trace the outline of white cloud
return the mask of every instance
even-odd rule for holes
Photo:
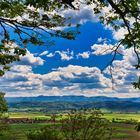
[[[31,73],[32,71],[32,67],[31,66],[21,65],[16,65],[12,66],[13,67],[9,70],[12,72],[19,73],[26,73],[24,74],[28,73]]]
[[[121,28],[117,31],[114,30],[113,33],[113,38],[117,40],[119,40],[124,39],[124,35],[128,33],[127,29],[123,28]]]
[[[52,53],[47,52],[49,51],[44,51],[43,54],[42,52],[40,56],[53,57],[57,55],[58,54],[59,55],[61,60],[66,61],[68,61],[74,58],[74,52],[69,50],[68,48],[66,51],[56,51]]]
[[[32,71],[31,66],[28,66],[18,65],[12,67],[11,71],[6,73],[0,80],[1,83],[0,88],[7,93],[7,96],[27,96],[42,95],[40,94],[47,95],[57,95],[72,94],[72,93],[78,96],[79,92],[73,93],[73,91],[78,91],[86,89],[97,89],[102,88],[102,90],[103,90],[110,87],[110,81],[108,78],[104,77],[100,70],[98,68],[94,67],[86,67],[70,65],[67,67],[60,67],[54,71],[47,74],[36,74]],[[67,90],[71,88],[71,91]],[[15,69],[19,68],[18,69],[18,70]],[[94,95],[94,93],[91,94]]]
[[[1,90],[6,92],[6,96],[24,96],[53,95],[75,95],[96,96],[101,96],[122,97],[127,97],[140,96],[140,94],[138,90],[133,89],[131,82],[135,80],[140,72],[137,71],[133,68],[127,67],[126,63],[129,63],[124,60],[122,60],[114,61],[113,66],[114,64],[115,69],[113,72],[113,77],[115,81],[114,84],[114,90],[112,90],[112,86],[111,79],[107,78],[104,74],[105,72],[107,75],[107,69],[103,74],[98,68],[94,67],[85,67],[74,65],[70,65],[66,67],[60,67],[58,68],[54,71],[47,74],[36,74],[32,71],[31,66],[22,66],[24,65],[13,66],[10,72],[7,72],[0,80],[1,83],[0,88]]]
[[[138,62],[137,56],[135,52],[133,47],[125,50],[125,55],[124,53],[123,59],[127,61],[125,62],[128,62],[132,67],[132,65],[136,65]],[[140,50],[138,49],[137,51],[139,55],[140,58]]]
[[[26,96],[49,95],[74,95],[97,96],[115,96],[120,97],[140,96],[139,91],[134,89],[131,84],[133,81],[137,80],[137,76],[139,76],[140,72],[135,69],[132,65],[136,64],[137,60],[135,55],[132,49],[124,50],[123,45],[119,49],[119,53],[124,54],[123,60],[117,60],[113,62],[114,70],[113,68],[114,87],[114,91],[112,91],[112,86],[111,79],[105,75],[111,73],[106,69],[103,74],[98,68],[94,67],[85,67],[74,65],[70,65],[66,67],[60,67],[51,72],[47,74],[35,74],[32,70],[31,66],[36,65],[43,65],[44,61],[40,57],[36,57],[27,50],[27,56],[21,57],[22,61],[17,63],[19,65],[11,67],[11,71],[6,73],[0,80],[1,86],[0,84],[0,89],[6,92],[8,96]],[[70,10],[61,12],[65,17],[72,17],[69,21],[74,25],[78,23],[82,24],[88,21],[97,21],[97,17],[95,17],[94,13],[92,8],[88,6],[84,6],[78,11]],[[83,52],[78,54],[78,56],[84,58],[88,58],[92,55],[104,55],[108,54],[112,52],[112,50],[116,49],[115,45],[107,44],[106,39],[102,38],[98,38],[97,42],[103,44],[94,44],[91,48],[91,52]],[[40,56],[52,57],[58,54],[62,60],[68,61],[74,58],[74,52],[69,50],[65,51],[55,51],[54,53],[50,53],[46,51],[40,54]],[[116,32],[112,30],[114,39],[118,40],[123,38],[126,30],[122,28]],[[108,13],[114,16],[114,13],[110,13],[109,8],[104,8],[102,13]]]
[[[106,38],[99,37],[97,40],[98,43],[107,43],[109,40]]]
[[[56,55],[52,53],[50,53],[45,56],[50,57],[54,57]]]
[[[19,65],[35,65],[35,66],[39,65],[43,65],[44,64],[44,60],[39,57],[36,57],[31,53],[27,50],[27,52],[25,56],[22,56],[20,57],[21,61],[17,62],[15,62]]]
[[[45,51],[41,53],[40,56],[43,56],[48,54],[50,52],[47,51]]]
[[[88,59],[90,56],[90,52],[88,51],[89,52],[78,53],[77,57],[81,57],[85,59]]]
[[[67,23],[71,23],[72,25],[81,24],[82,24],[88,21],[93,21],[97,22],[97,19],[95,15],[94,16],[93,8],[92,6],[82,5],[81,4],[80,10],[74,10],[70,9],[66,10],[64,10],[60,13],[66,18],[70,18],[67,22]]]
[[[135,93],[135,94],[139,93],[139,90],[134,89],[132,85],[133,82],[137,81],[139,76],[140,76],[140,73],[138,69],[137,71],[133,65],[137,63],[136,53],[135,55],[133,48],[131,48],[129,49],[124,50],[124,55],[122,60],[116,60],[113,62],[113,66],[112,73],[114,82],[113,85],[114,83],[115,92],[122,93]],[[110,74],[110,72],[107,68],[104,72]]]
[[[118,44],[112,45],[113,44],[109,44],[103,43],[105,44],[95,44],[92,46],[91,47],[92,51],[93,50],[92,54],[97,55],[104,55],[112,53],[114,53],[115,49],[116,51],[117,45]],[[123,54],[124,49],[125,48],[121,45],[117,50],[118,53]]]
[[[74,65],[69,65],[66,67],[60,67],[51,72],[47,74],[35,74],[32,70],[31,66],[35,63],[36,64],[40,64],[34,60],[34,56],[28,52],[28,59],[30,55],[32,60],[33,61],[29,61],[31,65],[22,65],[16,65],[12,66],[11,71],[6,73],[0,80],[1,86],[0,84],[0,89],[6,92],[8,96],[26,96],[49,95],[75,95],[96,96],[129,97],[137,96],[135,97],[140,96],[139,90],[133,88],[131,83],[137,80],[137,78],[140,74],[140,72],[133,67],[132,64],[136,64],[137,60],[133,48],[123,50],[123,55],[124,55],[122,60],[117,60],[112,63],[114,68],[112,72],[114,81],[113,86],[113,90],[111,80],[109,77],[106,77],[106,74],[110,74],[110,71],[107,69],[102,73],[99,68],[93,67],[85,67]],[[95,44],[92,49],[96,49],[96,54],[99,51],[97,47],[111,48],[106,44],[101,44],[102,46]],[[73,53],[68,50],[64,53],[73,55]],[[55,54],[57,53],[60,55],[57,51]],[[64,57],[65,59],[70,60]]]
[[[53,57],[55,56],[55,53],[49,53],[49,51],[45,51],[43,52],[38,56],[40,56]]]
[[[91,51],[84,52],[80,53],[77,54],[77,58],[81,57],[85,59],[87,59],[92,55],[101,55],[114,54],[114,51],[115,53],[117,46],[118,48],[118,44],[115,44],[115,45],[103,43],[104,44],[95,44],[91,46]],[[124,51],[124,46],[120,45],[118,49],[117,48],[117,53],[123,55]],[[98,38],[98,41],[102,41],[101,42],[106,40],[107,39]]]
[[[43,65],[44,64],[44,60],[39,57],[33,56],[35,55],[30,52],[31,51],[26,50],[26,55],[22,56],[21,54],[20,59],[20,60],[18,63],[17,61],[12,63],[13,64],[9,64],[12,65],[14,64],[17,65],[15,64],[20,65],[35,65],[35,66],[39,65]],[[8,48],[12,49],[10,51],[9,53],[8,51],[8,54],[15,55],[14,52],[14,48],[20,47],[16,44],[14,43],[16,42],[12,42],[12,41],[8,43],[5,43],[5,47]],[[2,53],[7,53],[5,52],[4,52]]]
[[[55,54],[59,54],[61,58],[61,60],[65,60],[68,61],[74,58],[74,52],[69,50],[68,48],[66,51],[55,51]]]

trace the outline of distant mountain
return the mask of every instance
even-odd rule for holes
[[[58,101],[54,102],[25,102],[9,103],[9,111],[16,112],[50,112],[60,112],[74,110],[74,109],[78,110],[82,108],[85,109],[89,109],[94,108],[101,109],[111,112],[109,111],[116,112],[121,112],[126,113],[131,112],[140,112],[140,104],[139,102],[117,101],[111,101],[93,102],[67,102]]]
[[[40,96],[36,97],[10,97],[6,98],[7,102],[8,102],[10,111],[16,112],[14,111],[21,112],[51,112],[66,111],[74,109],[89,108],[95,108],[104,109],[109,111],[126,112],[140,112],[140,98],[117,98],[101,96],[92,97],[78,96]]]
[[[9,103],[14,102],[14,103],[17,102],[53,102],[57,101],[72,102],[96,102],[111,101],[126,101],[130,102],[128,101],[135,102],[140,102],[140,98],[119,98],[113,97],[97,96],[93,97],[77,96],[38,96],[36,97],[6,97],[7,102]]]

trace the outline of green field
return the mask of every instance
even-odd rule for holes
[[[39,124],[10,124],[10,132],[3,134],[5,135],[0,135],[0,140],[27,140],[26,135],[27,132],[29,131],[38,130],[43,127],[50,124],[45,123],[41,123]],[[124,138],[124,140],[140,140],[139,134],[135,131],[135,125],[131,124],[117,123],[112,123],[112,126],[114,130],[113,137],[112,139],[115,140],[120,140]],[[10,113],[9,116],[11,118],[30,118],[49,119],[50,117],[51,116],[39,113]],[[119,114],[114,113],[110,114],[105,114],[104,117],[110,120],[114,119],[112,118],[123,119],[129,120],[131,119],[140,121],[140,114]],[[58,117],[57,119],[59,119]],[[10,137],[11,136],[13,137]]]
[[[49,114],[37,113],[10,113],[9,116],[9,118],[37,118],[44,119],[42,118],[46,119],[49,119],[50,117],[50,115]],[[109,114],[104,114],[103,116],[109,120],[112,120],[114,118],[123,119],[130,120],[131,119],[136,120],[140,122],[140,114],[122,114],[116,113],[113,113]]]
[[[110,120],[112,120],[114,118],[123,119],[130,120],[131,119],[136,120],[140,122],[140,114],[120,114],[116,113],[113,113],[109,114],[105,114],[104,117]]]
[[[38,118],[47,118],[45,119],[50,118],[49,116],[42,113],[10,113],[9,116],[9,118],[33,118],[31,119]]]
[[[37,130],[49,124],[12,124],[10,125],[11,129],[9,133],[5,133],[5,135],[1,136],[0,135],[0,140],[23,140],[27,140],[26,135],[27,132],[31,130],[34,131],[32,130]],[[135,139],[139,137],[137,132],[134,129],[134,125],[117,124],[113,124],[114,131],[113,138],[111,139],[115,140],[113,139],[119,139],[117,140],[124,138],[132,138],[129,140],[131,140]],[[11,137],[9,136],[13,136]],[[10,137],[10,139],[8,138]]]
[[[0,140],[27,140],[26,135],[27,132],[29,131],[38,130],[43,127],[47,125],[48,124],[10,124],[10,132],[6,133],[2,136],[0,136]]]

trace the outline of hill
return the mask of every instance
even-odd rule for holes
[[[116,98],[100,96],[94,97],[76,96],[40,96],[36,97],[10,97],[6,98],[7,101],[9,105],[10,111],[29,112],[38,112],[36,111],[43,112],[59,112],[66,111],[74,109],[88,108],[86,109],[93,108],[103,109],[105,110],[119,112],[140,112],[140,98]]]
[[[100,102],[105,101],[127,101],[136,102],[140,102],[140,98],[118,98],[114,97],[98,96],[93,97],[79,96],[39,96],[35,97],[6,97],[7,102],[9,103],[14,102],[14,103],[17,102],[26,102],[30,101],[37,102],[52,102],[57,101],[72,102],[86,102],[86,101],[88,102],[95,101],[93,102],[102,101]]]

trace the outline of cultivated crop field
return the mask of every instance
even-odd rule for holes
[[[133,119],[131,120],[136,120],[140,122],[140,114],[127,114],[113,113],[106,113],[102,116],[111,121],[113,119],[122,119],[129,120]],[[50,114],[36,113],[10,113],[9,116],[9,118],[32,118],[32,119],[36,118],[43,119],[50,119],[51,115]],[[59,120],[59,114],[57,119]],[[65,115],[64,113],[63,115]]]
[[[44,126],[49,125],[51,124],[46,124],[42,123],[44,124],[10,124],[10,132],[6,133],[4,134],[6,135],[0,136],[0,140],[13,140],[11,139],[16,140],[27,140],[26,133],[28,133],[28,131],[39,130],[41,128],[46,127]],[[112,124],[114,129],[113,140],[121,140],[123,138],[127,140],[139,140],[140,138],[138,134],[134,129],[135,126],[134,125],[118,124]],[[10,139],[9,138],[10,136]]]
[[[116,113],[112,113],[110,114],[104,114],[104,117],[110,120],[112,120],[114,118],[123,119],[128,120],[132,120],[130,119],[136,120],[140,122],[140,114],[122,114]]]
[[[30,131],[39,130],[39,129],[44,127],[48,125],[51,125],[51,123],[35,123],[31,124],[25,123],[20,123],[18,124],[9,124],[10,130],[9,132],[4,133],[4,135],[0,135],[0,140],[27,140],[26,133],[28,133]],[[139,140],[140,138],[139,134],[135,129],[134,130],[135,126],[134,124],[127,124],[120,122],[116,123],[112,123],[113,132],[113,136],[112,140],[122,140],[120,139],[127,140]],[[40,113],[10,113],[9,116],[9,118],[22,118],[39,119],[50,119],[52,115]],[[103,118],[104,117],[111,121],[114,119],[121,120],[135,120],[140,121],[140,114],[121,114],[113,113],[111,114],[104,114]],[[59,120],[59,114],[58,117],[55,119]]]
[[[33,119],[35,118],[44,119],[42,118],[46,119],[51,117],[50,116],[42,113],[9,113],[9,118],[29,118]]]

